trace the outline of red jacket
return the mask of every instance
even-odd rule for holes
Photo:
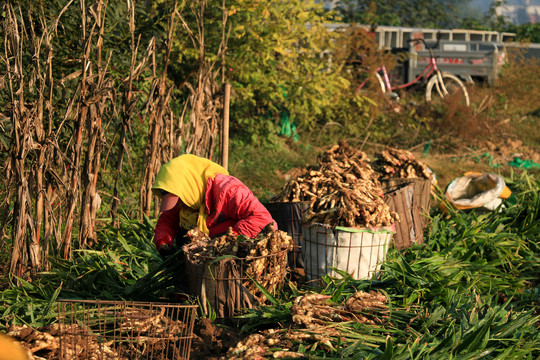
[[[230,226],[235,233],[254,239],[267,224],[274,222],[274,229],[278,228],[268,211],[255,196],[248,187],[235,177],[228,175],[218,174],[214,180],[208,178],[205,194],[205,201],[207,216],[206,223],[211,237],[225,233]],[[157,248],[163,243],[173,246],[175,235],[181,231],[179,224],[179,208],[176,207],[160,214],[155,230],[154,239]]]

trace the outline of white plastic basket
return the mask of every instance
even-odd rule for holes
[[[380,227],[376,229],[368,228],[357,228],[335,227],[318,223],[304,225],[302,230],[303,238],[302,254],[304,259],[306,279],[310,281],[321,279],[325,274],[334,277],[340,277],[331,267],[348,272],[355,280],[370,279],[377,274],[380,269],[380,265],[386,258],[388,247],[395,232],[394,226]]]

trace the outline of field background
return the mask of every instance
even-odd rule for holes
[[[0,156],[4,180],[0,184],[0,329],[22,324],[40,328],[56,321],[57,299],[166,300],[174,298],[181,264],[163,263],[152,242],[158,204],[149,190],[160,164],[184,152],[220,159],[220,134],[225,82],[231,85],[229,171],[249,186],[262,202],[268,201],[300,169],[316,163],[319,154],[343,140],[371,155],[386,146],[410,150],[436,174],[441,192],[451,180],[467,171],[489,171],[503,175],[518,201],[501,213],[477,214],[473,212],[439,213],[440,192],[436,193],[425,236],[427,244],[402,252],[391,250],[381,278],[374,282],[331,278],[323,289],[306,289],[291,280],[282,293],[269,295],[267,306],[246,315],[249,327],[221,327],[200,316],[193,358],[224,355],[230,347],[254,332],[271,339],[268,328],[281,334],[290,328],[306,333],[293,324],[291,310],[294,299],[315,292],[326,297],[329,311],[343,304],[356,290],[384,292],[388,307],[367,315],[390,320],[374,324],[330,323],[315,337],[273,339],[274,348],[265,340],[257,340],[268,356],[287,348],[317,358],[538,359],[540,353],[538,301],[540,188],[536,164],[540,164],[540,60],[522,58],[519,53],[508,53],[508,61],[494,86],[478,83],[468,87],[472,106],[464,107],[448,102],[435,106],[424,103],[422,90],[401,93],[397,104],[374,91],[362,95],[355,91],[363,76],[352,64],[357,53],[367,54],[365,64],[392,67],[395,59],[377,51],[367,35],[357,30],[344,34],[330,33],[322,26],[343,16],[300,1],[276,2],[233,1],[226,5],[201,0],[183,3],[162,0],[150,3],[106,2],[21,1],[2,4],[3,35],[0,59]],[[422,13],[412,25],[409,12],[392,11],[390,3],[366,9],[366,16],[405,26],[466,26],[516,32],[524,43],[534,39],[537,27],[530,24],[518,29],[489,16],[484,23],[472,23],[448,13]],[[515,158],[532,163],[529,170],[509,164]],[[213,341],[220,346],[204,347]]]

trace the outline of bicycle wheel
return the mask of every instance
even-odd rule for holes
[[[426,89],[426,102],[436,102],[443,99],[455,99],[456,102],[468,106],[470,106],[469,96],[466,88],[462,81],[457,76],[447,73],[441,73],[442,85],[438,75],[438,74],[433,75],[428,82]]]
[[[358,86],[357,91],[380,91],[384,94],[386,92],[386,88],[383,80],[380,74],[378,73],[374,73],[374,79],[372,78],[373,77],[367,78]]]
[[[382,92],[382,93],[386,93],[386,87],[384,82],[380,74],[379,73],[375,73],[376,78]]]

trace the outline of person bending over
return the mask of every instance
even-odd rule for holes
[[[196,227],[201,231],[212,237],[223,234],[231,227],[234,233],[253,239],[267,225],[272,222],[275,230],[277,227],[269,212],[255,196],[250,189],[239,180],[228,173],[226,169],[208,159],[189,154],[185,154],[172,159],[161,167],[152,188],[154,194],[161,198],[160,213],[154,233],[154,243],[162,256],[166,256],[174,252],[174,247],[175,238],[184,234],[189,230]]]

